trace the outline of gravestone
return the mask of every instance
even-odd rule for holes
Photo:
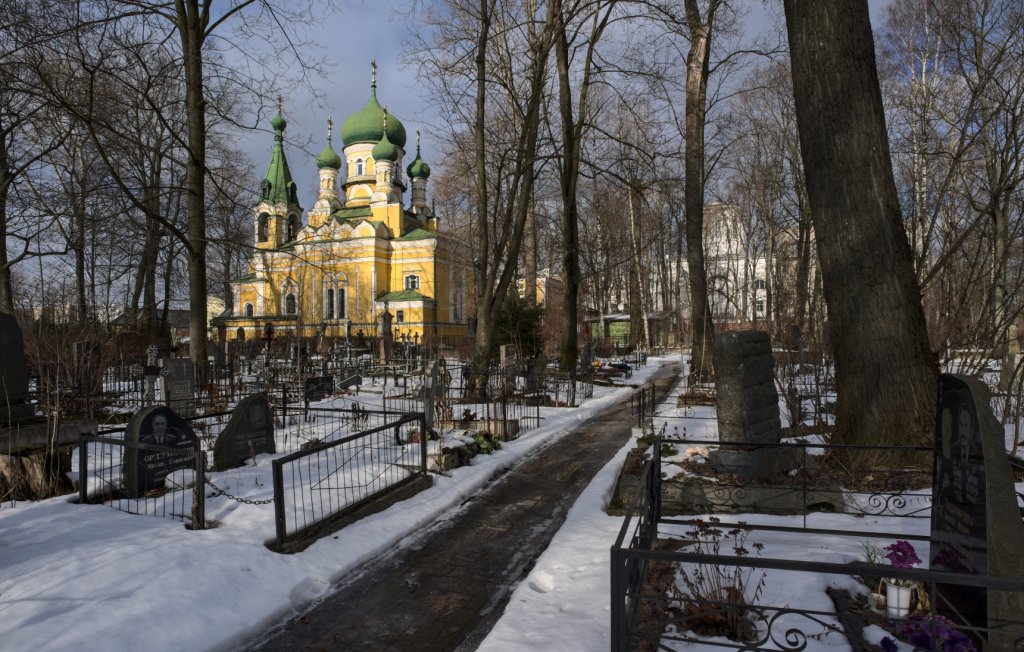
[[[34,409],[28,402],[28,379],[27,364],[24,352],[22,334],[16,319],[11,315],[0,313],[0,427],[15,424],[33,417]]]
[[[243,465],[245,461],[259,454],[276,452],[273,417],[269,401],[264,394],[256,394],[247,397],[240,401],[233,411],[230,419],[216,440],[214,447],[214,470],[219,471]]]
[[[758,479],[777,473],[786,464],[778,450],[758,449],[758,445],[775,444],[781,440],[781,425],[774,374],[774,362],[769,335],[764,331],[751,330],[727,332],[714,336],[713,345],[719,441],[745,446],[728,446],[712,452],[708,458],[712,466],[726,472],[734,473],[748,480]]]
[[[187,358],[164,359],[160,373],[162,379],[161,388],[161,401],[185,417],[194,416],[196,412],[194,379],[192,361]]]
[[[195,461],[192,453],[199,450],[199,441],[189,424],[180,416],[167,406],[154,406],[138,411],[129,423],[125,433],[126,443],[123,462],[123,473],[126,493],[136,497],[150,490],[163,488],[164,478],[173,471],[195,468]],[[145,444],[148,448],[137,448],[131,444]]]
[[[932,570],[1006,577],[1024,581],[1024,556],[1020,555],[1018,546],[1024,541],[1024,525],[1017,502],[1012,471],[1007,458],[1003,429],[990,410],[988,389],[975,379],[944,373],[940,378],[940,391],[937,412],[930,556]],[[970,626],[994,628],[989,633],[986,650],[1022,649],[1015,643],[1024,644],[1024,594],[938,583],[938,609],[958,622],[965,618]]]
[[[304,397],[307,402],[314,401],[319,401],[333,394],[334,390],[334,376],[322,376],[320,377],[310,377],[305,380],[304,389]]]

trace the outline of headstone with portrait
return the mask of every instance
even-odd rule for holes
[[[250,459],[260,454],[276,452],[273,417],[269,401],[265,394],[255,394],[242,399],[235,408],[230,419],[216,440],[214,447],[214,470],[219,471],[243,465],[246,459]]]
[[[194,416],[196,412],[195,391],[192,360],[186,358],[172,358],[163,360],[162,367],[160,374],[162,380],[161,387],[161,402],[170,407],[183,416],[188,417]]]
[[[990,410],[988,389],[977,380],[953,374],[943,374],[940,379],[940,392],[937,412],[930,557],[933,570],[1024,579],[1024,559],[1016,548],[1024,538],[1024,527],[1017,501],[1012,470],[1007,459],[1003,429]],[[966,625],[990,629],[987,649],[1014,649],[1014,641],[1024,638],[1024,594],[939,583],[936,588],[939,595],[937,608],[957,620],[967,619]]]
[[[128,424],[125,434],[126,445],[123,462],[123,473],[126,492],[132,496],[138,496],[152,490],[163,488],[165,477],[174,471],[194,468],[197,462],[195,452],[200,450],[198,439],[188,422],[167,406],[152,406],[137,412]]]

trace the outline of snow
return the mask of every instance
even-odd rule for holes
[[[273,505],[248,505],[221,497],[208,500],[208,517],[221,523],[215,530],[190,531],[172,519],[125,514],[103,506],[78,506],[63,498],[0,507],[0,650],[76,650],[145,649],[149,651],[233,650],[322,597],[338,579],[395,547],[411,545],[410,535],[451,511],[500,472],[572,430],[576,424],[608,406],[627,400],[629,389],[595,387],[595,396],[576,409],[544,408],[542,424],[494,452],[436,479],[433,487],[382,512],[363,519],[291,556],[271,552],[264,544],[274,536]],[[632,440],[597,474],[572,507],[563,526],[512,595],[503,615],[478,649],[484,651],[532,650],[589,651],[610,648],[610,549],[624,520],[604,512]],[[765,557],[844,563],[862,559],[865,540],[881,547],[892,540],[871,539],[871,531],[927,534],[928,518],[878,518],[819,513],[808,516],[806,526],[863,532],[863,536],[834,537],[754,530],[747,542],[763,542]],[[768,570],[760,603],[828,612],[833,608],[824,591],[829,585],[858,588],[849,576]],[[718,434],[712,407],[680,409],[665,405],[654,428],[700,440],[714,440]],[[269,456],[261,455],[253,466],[212,474],[212,481],[234,494],[260,500],[272,496]],[[807,620],[793,624],[816,636],[808,641],[808,651],[849,649],[839,634],[828,632],[831,616],[821,616],[817,631]],[[801,526],[804,517],[746,515],[734,518],[753,524]],[[651,358],[649,366],[636,370],[631,382],[640,384],[670,358]],[[702,446],[679,449],[678,459],[706,453]],[[720,649],[714,646],[671,643],[673,649]],[[879,640],[886,632],[874,627],[865,632],[871,642]],[[357,399],[372,410],[374,395],[363,392]],[[907,505],[908,514],[921,507]]]
[[[273,505],[247,505],[222,496],[207,500],[207,517],[220,523],[215,529],[192,531],[170,518],[126,514],[102,505],[77,506],[64,497],[37,502],[3,503],[0,507],[0,650],[78,650],[145,649],[149,652],[188,650],[231,650],[302,609],[330,590],[330,586],[361,565],[409,542],[408,537],[452,510],[499,473],[558,438],[595,413],[628,399],[630,389],[597,387],[593,397],[575,409],[543,408],[541,427],[529,431],[492,454],[474,457],[471,465],[453,470],[449,476],[435,476],[433,487],[382,512],[367,517],[291,556],[274,553],[264,545],[275,537]],[[590,568],[608,566],[608,543],[615,534],[582,533],[594,552],[576,559],[568,584],[557,572],[529,577],[530,591],[558,598],[579,579],[584,582]],[[270,455],[259,455],[253,465],[209,475],[213,483],[231,493],[254,501],[272,497]],[[641,385],[666,359],[651,358],[649,365],[636,370],[629,382]],[[587,584],[606,605],[588,616],[606,622],[607,589]],[[573,513],[588,512],[604,505],[600,499],[580,502]],[[362,391],[357,400],[371,410],[380,395]],[[600,475],[608,485],[616,472],[611,464]],[[588,614],[592,609],[582,602],[567,613]],[[609,533],[618,529],[612,518]]]

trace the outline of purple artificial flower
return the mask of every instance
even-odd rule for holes
[[[937,614],[934,618],[934,626],[928,618],[923,616],[914,616],[904,623],[900,629],[899,634],[910,644],[916,648],[932,652],[978,652],[974,642],[965,634],[955,628],[952,621]]]
[[[898,647],[895,641],[890,637],[886,636],[879,642],[884,652],[897,652]]]
[[[905,540],[899,540],[884,549],[890,552],[885,556],[893,567],[903,569],[911,569],[922,562],[912,544]]]

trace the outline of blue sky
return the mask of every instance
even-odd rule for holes
[[[414,156],[416,129],[423,131],[423,158],[438,170],[437,117],[422,93],[415,68],[403,63],[402,56],[409,46],[416,26],[415,3],[411,0],[338,0],[341,10],[317,17],[319,27],[300,36],[329,57],[330,71],[326,79],[320,81],[322,99],[318,101],[306,87],[299,87],[284,98],[284,114],[288,121],[286,154],[299,190],[300,203],[307,209],[315,202],[318,180],[314,157],[325,145],[327,116],[334,116],[335,150],[341,153],[340,128],[345,118],[363,107],[369,97],[370,59],[376,59],[378,66],[378,98],[391,112],[402,120],[408,135],[407,162]],[[240,131],[236,142],[255,164],[257,174],[262,177],[268,163],[273,140],[268,114],[259,131]],[[751,29],[759,29],[765,20],[766,6],[764,0],[737,0],[748,3],[750,12],[747,22]],[[878,29],[890,0],[868,0],[874,27]],[[782,5],[778,0],[770,0],[768,5]]]

